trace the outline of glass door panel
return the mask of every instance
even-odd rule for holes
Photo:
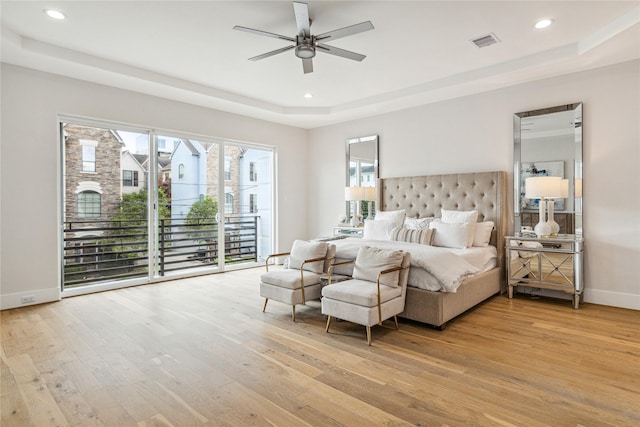
[[[272,178],[273,174],[273,154],[272,150],[233,143],[224,143],[224,178],[225,256],[225,266],[262,262],[272,252],[273,194]]]
[[[63,290],[106,282],[113,282],[148,276],[147,202],[148,183],[146,177],[143,158],[136,156],[132,150],[136,142],[144,146],[148,146],[148,134],[124,132],[112,129],[84,126],[62,122],[61,127],[64,154],[63,201],[63,277],[62,282]],[[131,141],[129,146],[124,140]]]
[[[182,138],[177,138],[157,135],[158,159],[157,165],[159,194],[164,195],[164,199],[159,199],[158,224],[157,276],[166,276],[182,274],[188,271],[193,271],[217,269],[220,261],[219,248],[218,212],[220,204],[218,200],[218,161],[220,148],[218,143]]]

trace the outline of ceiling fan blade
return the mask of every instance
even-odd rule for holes
[[[305,74],[313,72],[313,66],[312,59],[304,59],[302,60],[303,66],[303,70]]]
[[[277,34],[264,31],[236,25],[233,29],[247,32],[259,35],[275,38],[292,42],[295,42],[295,39],[293,38]]]
[[[257,61],[286,51],[294,48],[296,46],[288,46],[283,48],[282,48],[272,51],[253,57],[249,58],[249,60],[253,61]]]
[[[318,52],[322,52],[349,59],[357,61],[361,61],[367,57],[361,54],[342,49],[322,44],[317,44],[316,49]]]
[[[367,21],[361,23],[352,25],[317,35],[315,36],[316,40],[321,41],[331,41],[347,36],[367,31],[375,29],[371,21]]]
[[[293,2],[294,12],[297,26],[298,30],[298,35],[304,37],[310,37],[310,22],[308,10],[308,5],[305,3]]]

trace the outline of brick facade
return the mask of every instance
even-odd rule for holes
[[[95,128],[66,124],[64,128],[65,160],[65,221],[100,220],[106,220],[117,211],[121,201],[121,150],[124,145],[114,132],[107,129]],[[78,191],[82,189],[99,190],[100,196],[100,217],[78,218]],[[89,145],[95,146],[95,172],[83,172],[82,141],[90,141]]]

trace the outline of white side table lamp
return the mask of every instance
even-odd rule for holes
[[[554,229],[556,236],[559,229],[558,224],[553,221],[553,200],[549,200],[550,208],[550,222],[545,221],[546,203],[546,199],[560,198],[562,194],[562,180],[560,177],[539,176],[526,178],[525,183],[525,198],[532,199],[539,199],[539,221],[534,230],[538,237],[547,237],[552,235]]]
[[[351,219],[350,224],[354,227],[358,226],[360,222],[359,216],[360,214],[360,201],[365,200],[365,187],[345,187],[345,201],[356,201],[356,206],[355,213]]]

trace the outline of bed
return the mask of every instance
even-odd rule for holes
[[[493,221],[494,227],[490,234],[489,246],[494,258],[492,266],[464,274],[454,288],[443,291],[428,290],[429,286],[421,284],[418,276],[422,275],[420,265],[413,265],[410,272],[405,309],[401,317],[432,325],[442,330],[449,321],[490,297],[505,290],[504,251],[504,240],[507,228],[506,199],[506,172],[498,171],[379,179],[376,205],[380,211],[404,210],[408,218],[417,218],[440,217],[442,209],[461,211],[478,210],[477,222]],[[400,249],[412,251],[416,249],[401,243],[395,242],[357,241],[359,239],[346,239],[336,242],[338,254],[337,258],[353,258],[354,248],[364,244],[375,246],[391,247],[397,245]],[[424,251],[438,251],[425,246]],[[412,260],[417,257],[412,252]]]

